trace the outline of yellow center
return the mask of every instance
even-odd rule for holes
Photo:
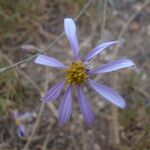
[[[21,120],[17,118],[16,117],[15,123],[17,126],[21,124]]]
[[[79,85],[83,83],[84,83],[84,82],[87,78],[86,70],[85,69],[84,65],[81,61],[77,61],[72,63],[68,66],[70,67],[66,69],[66,73],[67,83],[70,84],[75,85],[73,84],[78,85]]]

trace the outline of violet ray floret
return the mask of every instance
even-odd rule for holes
[[[88,82],[93,89],[109,101],[114,104],[121,108],[125,108],[126,104],[123,98],[114,90],[109,87],[106,86],[102,84],[99,84],[92,80],[89,80]]]
[[[26,135],[25,126],[24,124],[20,124],[18,127],[17,132],[17,134],[19,137],[20,138],[24,137]]]
[[[87,100],[83,92],[83,90],[81,86],[80,86],[78,87],[77,88],[77,93],[78,99],[80,110],[83,116],[86,123],[90,125],[91,124],[93,123],[94,119],[94,115],[90,104]]]
[[[74,56],[74,60],[77,60],[78,58],[78,51],[79,47],[78,40],[76,34],[76,27],[73,20],[70,18],[66,18],[65,20],[64,18],[64,23],[65,33],[70,43]]]
[[[110,46],[114,45],[115,44],[121,44],[121,41],[110,41],[102,44],[100,44],[96,47],[89,53],[85,56],[84,60],[85,62],[88,61],[97,55]]]
[[[92,124],[94,120],[94,115],[91,106],[89,102],[86,98],[83,92],[83,85],[87,82],[94,90],[108,101],[117,106],[121,108],[125,108],[126,104],[123,98],[114,90],[113,89],[102,84],[99,84],[94,81],[89,78],[91,78],[93,74],[101,73],[105,73],[115,71],[117,70],[135,66],[134,62],[131,60],[127,58],[123,58],[111,61],[99,67],[90,69],[85,66],[85,64],[87,65],[91,59],[92,59],[97,55],[107,48],[115,44],[122,44],[122,42],[120,41],[111,41],[100,44],[96,47],[83,58],[80,58],[78,52],[79,47],[78,40],[76,34],[76,27],[74,22],[71,18],[67,18],[64,20],[64,24],[65,32],[72,49],[74,58],[72,63],[67,66],[62,63],[54,58],[43,55],[39,55],[35,60],[35,63],[39,64],[63,69],[65,74],[65,79],[57,84],[49,90],[47,92],[42,98],[41,100],[45,103],[51,102],[57,99],[59,96],[65,84],[66,86],[67,84],[67,89],[62,100],[61,101],[59,109],[59,125],[61,126],[65,124],[69,119],[71,115],[72,109],[72,100],[71,96],[72,92],[72,87],[75,86],[77,87],[77,96],[81,113],[82,114],[85,121],[88,125]]]
[[[43,65],[46,65],[51,67],[62,68],[66,68],[68,67],[64,65],[64,64],[57,60],[53,58],[43,55],[40,55],[36,58],[35,63]]]
[[[135,66],[132,60],[125,58],[119,58],[121,59],[114,60],[107,63],[99,67],[92,69],[89,71],[88,72],[89,74],[104,73],[111,72],[117,70],[126,68],[130,67]]]
[[[51,102],[56,100],[60,94],[65,82],[60,82],[46,92],[46,94],[41,98],[42,102],[46,103]]]
[[[72,101],[71,92],[72,88],[73,87],[69,86],[64,95],[63,100],[62,98],[59,110],[59,125],[61,126],[65,124],[65,121],[66,123],[69,119],[71,114],[72,108]]]

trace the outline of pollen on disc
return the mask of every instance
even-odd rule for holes
[[[66,79],[68,84],[74,84],[79,85],[83,83],[84,83],[84,82],[87,78],[86,70],[85,69],[84,65],[81,61],[77,61],[75,62],[74,62],[70,64],[68,69],[66,69]]]

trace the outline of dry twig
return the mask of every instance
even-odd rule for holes
[[[123,37],[125,33],[128,28],[128,27],[130,24],[136,17],[146,6],[150,4],[150,0],[148,0],[144,2],[143,5],[139,8],[141,9],[139,9],[129,17],[129,18],[122,28],[122,29],[119,34],[118,36],[118,40],[122,39],[122,37]],[[115,45],[117,46],[114,48],[114,56],[116,56],[118,52],[119,48],[119,45]]]
[[[40,110],[38,116],[34,125],[30,136],[27,141],[27,142],[24,147],[23,150],[27,150],[30,145],[30,143],[31,143],[37,129],[39,125],[40,120],[43,112],[45,108],[45,103],[42,103],[40,107]],[[49,82],[49,78],[47,77],[45,81],[44,88],[45,92],[47,90]],[[47,68],[46,70],[46,75],[47,73]],[[43,93],[40,94],[43,95]]]
[[[100,39],[102,39],[102,36],[105,29],[105,27],[107,16],[107,0],[104,0],[104,4],[103,8],[104,6],[103,11],[102,15],[103,13],[103,15],[101,27]]]

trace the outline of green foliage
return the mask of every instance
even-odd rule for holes
[[[145,110],[148,115],[150,116],[150,107],[147,107]]]
[[[139,103],[143,103],[143,99],[142,98],[138,93],[137,87],[138,88],[142,87],[141,86],[141,81],[142,83],[141,79],[142,73],[139,73],[139,74],[131,72],[131,73],[124,78],[121,84],[122,86],[123,84],[122,89],[123,92],[124,90],[123,94],[125,98],[126,99],[128,104],[135,105],[137,106],[141,104]]]
[[[135,118],[137,117],[137,110],[135,109],[128,109],[121,111],[119,114],[119,119],[121,123],[125,125],[125,124],[129,124],[129,122],[130,122]]]
[[[80,8],[85,2],[85,0],[72,0],[73,3],[78,5]]]
[[[21,99],[24,97],[24,89],[22,85],[21,87],[21,82],[19,82],[17,74],[15,74],[11,72],[7,72],[0,76],[0,114],[2,114],[6,112],[7,105],[11,103],[15,106],[19,106],[19,108],[22,103]]]
[[[123,84],[127,87],[129,88],[127,88],[128,92],[133,92],[139,84],[141,76],[142,76],[142,73],[136,74],[132,74],[134,73],[130,74],[124,79],[124,83]]]

